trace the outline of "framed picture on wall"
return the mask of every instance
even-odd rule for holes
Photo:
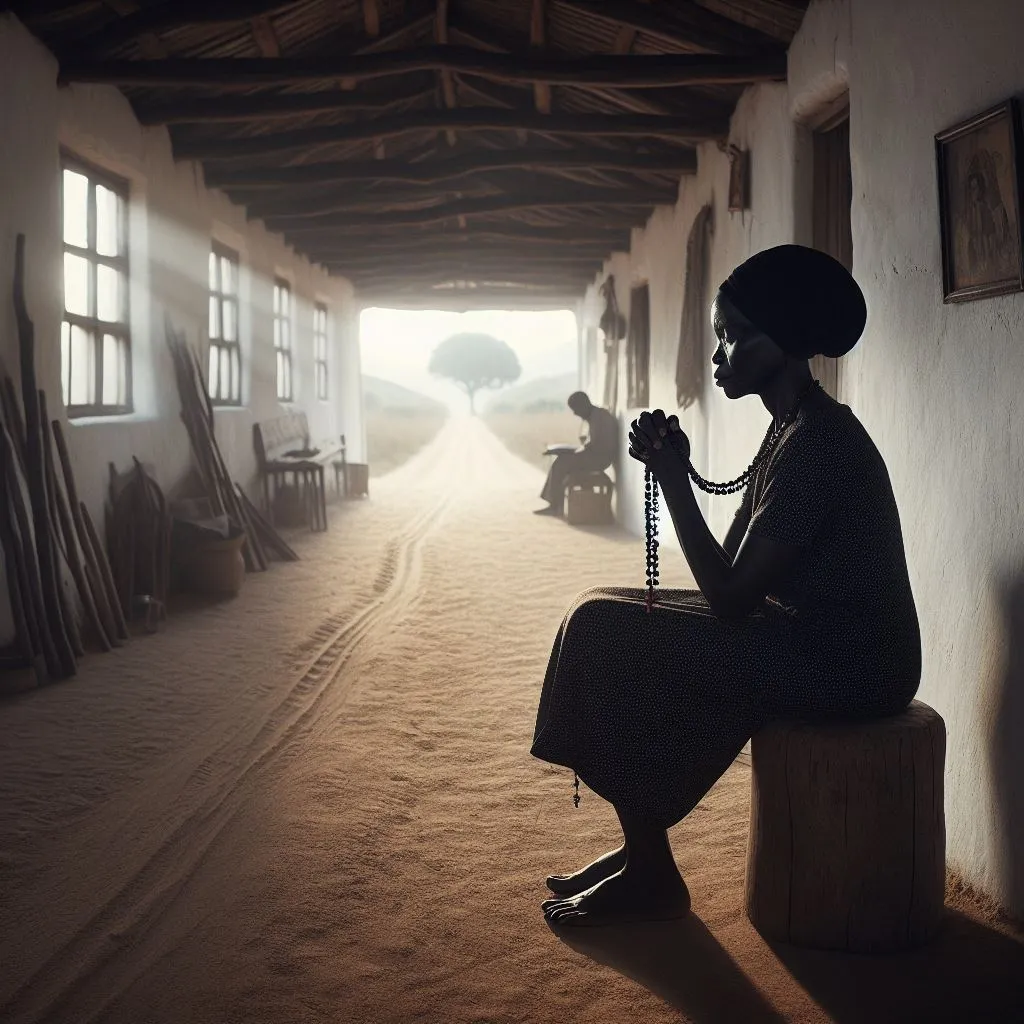
[[[1011,99],[935,136],[936,145],[943,268],[943,296],[945,302],[962,302],[1024,289],[1024,262],[1021,230],[1022,182],[1020,126],[1016,101]]]

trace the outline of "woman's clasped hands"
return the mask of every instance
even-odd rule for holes
[[[677,415],[667,416],[662,409],[654,409],[642,413],[630,426],[628,454],[653,472],[656,479],[661,479],[673,472],[685,472],[689,461],[690,449],[689,439],[681,427]]]

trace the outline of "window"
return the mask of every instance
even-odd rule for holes
[[[274,341],[277,369],[277,399],[288,403],[293,400],[291,319],[292,307],[292,295],[290,285],[281,279],[275,279],[273,297],[273,321]]]
[[[314,323],[313,327],[316,393],[318,399],[324,401],[328,400],[328,313],[326,305],[318,302],[314,309]]]
[[[647,283],[631,289],[630,313],[627,346],[627,384],[629,408],[643,408],[649,404],[649,372],[650,350],[649,307],[649,291]]]
[[[214,244],[209,256],[209,351],[208,384],[211,399],[214,404],[241,406],[241,359],[238,322],[239,264],[238,254],[225,247]]]
[[[61,371],[64,402],[70,417],[128,413],[132,409],[130,339],[128,320],[127,184],[65,156],[62,166],[63,273],[64,311],[61,329]]]

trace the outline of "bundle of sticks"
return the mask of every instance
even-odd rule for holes
[[[171,353],[181,406],[181,418],[186,428],[197,469],[205,491],[215,515],[224,515],[244,532],[246,541],[243,551],[247,571],[261,571],[267,569],[270,554],[292,562],[299,557],[253,504],[240,486],[233,482],[215,436],[213,408],[198,355],[188,343],[184,333],[177,332],[168,318],[166,325],[166,340]]]
[[[12,379],[0,369],[0,538],[8,592],[15,628],[15,646],[25,664],[31,667],[40,683],[74,676],[77,658],[85,652],[83,630],[105,651],[129,637],[127,625],[118,602],[109,563],[86,506],[79,499],[69,454],[60,421],[49,421],[45,394],[36,385],[34,327],[28,313],[24,291],[25,237],[18,234],[15,253],[14,300],[19,345],[21,405]],[[67,565],[81,606],[82,622],[71,593],[65,588],[62,562]],[[63,488],[56,472],[59,461]]]

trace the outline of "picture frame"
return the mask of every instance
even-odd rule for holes
[[[1024,185],[1021,163],[1021,126],[1017,101],[1013,98],[935,135],[942,259],[943,302],[963,302],[1024,290],[1024,248],[1022,244],[1021,214]]]

